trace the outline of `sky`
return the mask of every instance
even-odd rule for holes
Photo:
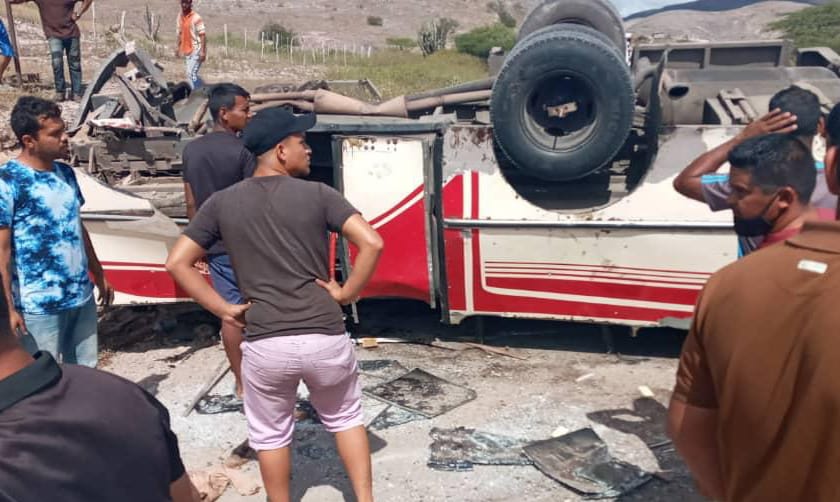
[[[689,0],[612,0],[612,2],[619,10],[622,15],[625,16],[632,14],[636,12],[664,7],[670,5],[684,3]]]

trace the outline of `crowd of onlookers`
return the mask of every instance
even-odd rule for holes
[[[840,287],[840,224],[837,220],[840,188],[840,104],[827,113],[814,93],[794,85],[774,95],[767,113],[743,128],[738,135],[698,157],[674,179],[675,190],[718,211],[732,211],[741,258],[712,276],[700,296],[680,360],[668,418],[669,433],[704,494],[718,501],[840,501],[840,484],[834,472],[840,464],[840,340],[835,334],[840,318],[832,296]],[[374,271],[384,243],[376,232],[337,190],[307,179],[311,154],[305,138],[316,117],[274,108],[251,114],[248,92],[235,84],[217,84],[207,91],[214,130],[190,143],[183,153],[185,192],[190,223],[170,253],[166,268],[182,289],[223,321],[222,339],[245,409],[250,443],[257,453],[269,501],[288,501],[296,390],[303,378],[322,423],[333,433],[358,501],[373,500],[369,445],[361,414],[361,394],[353,345],[345,331],[341,307],[355,300]],[[93,369],[97,361],[97,316],[94,285],[102,305],[110,304],[114,294],[79,215],[84,199],[72,168],[62,161],[68,156],[68,136],[57,103],[27,95],[17,100],[10,124],[22,148],[19,156],[0,167],[0,441],[0,501],[48,500],[193,501],[199,497],[184,469],[166,408],[133,383]],[[72,99],[82,95],[78,21],[92,2],[33,0],[39,7],[55,70],[56,100],[67,98],[62,57],[69,61]],[[180,0],[178,48],[192,86],[200,86],[199,69],[206,56],[204,25],[189,0]],[[354,267],[342,285],[330,276],[328,233],[339,233],[358,249]],[[13,53],[3,28],[0,33],[0,79]],[[817,142],[827,145],[821,159],[813,155]]]

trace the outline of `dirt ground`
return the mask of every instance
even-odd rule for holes
[[[477,341],[475,326],[443,327],[425,306],[393,301],[360,305],[363,324],[352,331],[354,336],[401,338],[415,343],[382,343],[376,348],[357,348],[359,360],[395,360],[407,369],[419,368],[476,391],[476,399],[433,419],[421,420],[370,432],[377,500],[457,501],[575,501],[584,499],[531,466],[475,466],[471,472],[436,471],[428,467],[431,428],[466,427],[528,440],[544,439],[590,426],[602,437],[615,457],[658,475],[645,485],[615,500],[701,502],[685,469],[665,436],[665,414],[683,333],[672,330],[643,330],[633,339],[624,328],[615,328],[611,354],[598,326],[501,320],[486,320],[483,341],[498,348],[510,347],[511,353],[526,360],[491,354],[475,349],[456,351],[424,345],[433,339]],[[183,418],[183,410],[224,361],[224,352],[212,336],[216,328],[213,318],[188,306],[177,311],[111,312],[103,321],[104,368],[143,385],[168,407],[188,470],[218,467],[246,436],[245,416],[237,412],[204,415],[195,411]],[[354,499],[330,436],[318,424],[298,423],[294,445],[293,500],[329,502]],[[230,486],[219,501],[264,501],[264,492],[244,497]],[[369,423],[386,405],[366,396],[364,413]],[[385,382],[389,374],[362,372],[363,387]],[[222,395],[232,393],[233,381],[229,374],[208,393]],[[253,483],[260,481],[255,461],[240,467],[241,474]],[[641,386],[651,389],[654,398],[643,397]],[[191,354],[177,361],[177,355]]]

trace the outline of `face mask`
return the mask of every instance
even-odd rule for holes
[[[734,218],[734,226],[736,234],[743,237],[752,237],[763,236],[770,233],[776,221],[768,221],[765,217],[766,213],[775,201],[779,194],[777,192],[757,217],[751,218],[740,218],[736,215]]]

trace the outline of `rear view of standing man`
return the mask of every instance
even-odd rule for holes
[[[48,41],[54,75],[55,89],[55,101],[61,101],[65,100],[66,86],[64,75],[64,55],[66,54],[71,83],[71,92],[70,99],[78,101],[82,96],[82,74],[80,36],[80,31],[77,22],[90,6],[94,0],[83,0],[78,12],[74,10],[76,4],[82,0],[10,0],[15,4],[23,3],[27,1],[34,1],[38,7],[42,23],[44,33]]]
[[[192,9],[193,0],[180,0],[181,10],[177,22],[177,43],[176,56],[184,57],[186,62],[186,77],[193,89],[200,88],[203,84],[199,76],[199,71],[202,64],[206,59],[206,42],[205,25],[200,15]]]
[[[243,136],[247,147],[259,160],[254,176],[216,194],[207,201],[173,247],[167,262],[167,269],[190,296],[227,323],[246,323],[242,365],[245,409],[251,447],[257,451],[262,477],[270,502],[288,502],[295,403],[301,378],[310,390],[310,399],[327,431],[334,432],[339,453],[359,502],[373,502],[369,443],[362,416],[361,395],[354,345],[347,335],[340,306],[355,301],[374,272],[383,246],[381,237],[340,193],[325,184],[297,179],[309,175],[311,151],[303,134],[315,124],[315,115],[296,116],[281,107],[260,111],[249,123]],[[193,265],[219,239],[224,240],[241,289],[249,305],[228,304],[203,279]],[[329,231],[339,232],[360,250],[346,282],[342,286],[329,277]]]
[[[245,147],[238,135],[245,127],[250,116],[249,93],[240,86],[229,83],[214,85],[209,94],[208,107],[215,126],[212,132],[190,142],[185,148],[183,154],[183,170],[187,215],[191,221],[198,210],[211,195],[253,175],[256,164],[254,157]],[[243,297],[238,288],[230,260],[222,243],[218,242],[207,251],[207,259],[214,288],[229,304],[245,304]],[[240,347],[242,340],[242,328],[225,322],[222,327],[222,340],[235,377],[237,394],[241,396],[241,378],[240,371],[242,355]]]

